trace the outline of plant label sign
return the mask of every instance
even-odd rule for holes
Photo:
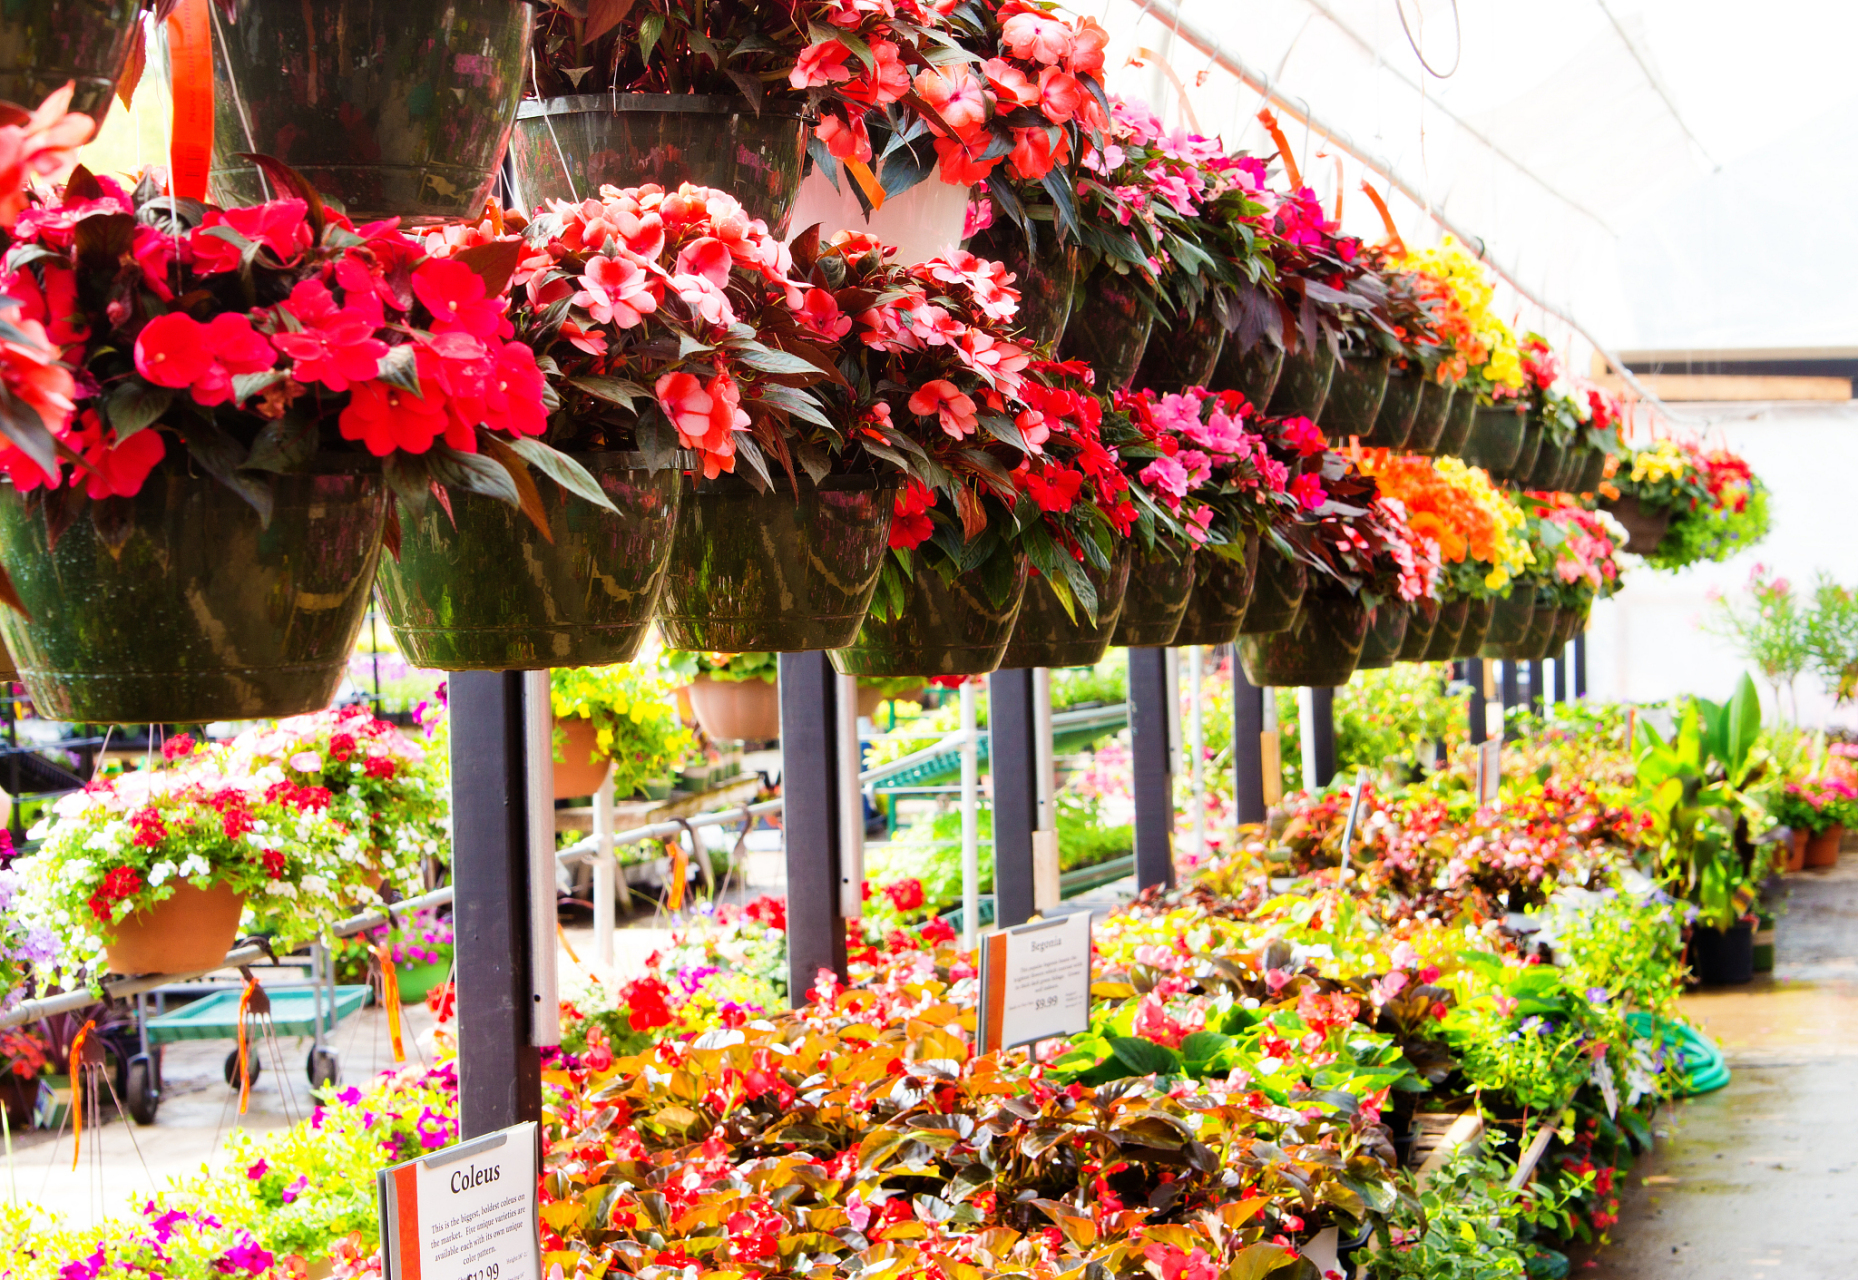
[[[537,1125],[530,1121],[381,1171],[377,1173],[384,1277],[388,1280],[541,1280],[536,1159]]]
[[[1047,1038],[1081,1033],[1089,1029],[1091,922],[1088,910],[1052,919],[1037,921],[992,933],[983,942],[981,950],[979,1036],[981,1053],[1031,1043]]]

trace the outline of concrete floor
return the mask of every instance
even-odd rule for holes
[[[1858,987],[1858,855],[1847,854],[1840,867],[1789,877],[1787,911],[1778,924],[1776,974],[1750,985],[1687,996],[1686,1009],[1723,1047],[1735,1077],[1726,1089],[1673,1107],[1659,1118],[1659,1149],[1640,1161],[1626,1180],[1615,1244],[1577,1258],[1576,1275],[1618,1280],[1850,1280],[1858,1275]]]

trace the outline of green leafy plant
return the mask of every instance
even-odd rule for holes
[[[1781,707],[1780,693],[1785,688],[1798,720],[1797,698],[1794,689],[1798,676],[1815,660],[1810,616],[1790,582],[1762,565],[1754,566],[1744,595],[1735,596],[1713,593],[1713,612],[1706,622],[1706,629],[1732,642],[1744,659],[1756,668],[1775,693],[1777,713]]]
[[[669,680],[663,673],[636,663],[594,668],[554,669],[551,673],[551,703],[556,719],[580,717],[593,723],[596,734],[595,760],[604,756],[612,760],[615,794],[622,797],[631,795],[649,781],[665,778],[689,759],[696,746],[692,735],[677,718]],[[557,729],[556,759],[561,759],[562,744]]]
[[[1816,579],[1810,609],[1804,620],[1805,645],[1812,665],[1836,701],[1845,703],[1858,696],[1858,591],[1842,586],[1822,572]]]
[[[687,683],[700,677],[726,682],[742,682],[756,680],[772,683],[778,679],[778,654],[756,652],[735,654],[669,650],[662,657],[663,668],[680,683]]]

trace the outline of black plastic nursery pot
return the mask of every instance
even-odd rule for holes
[[[1282,346],[1262,336],[1249,348],[1240,348],[1236,334],[1229,334],[1223,346],[1209,387],[1215,391],[1234,390],[1241,392],[1252,405],[1268,406],[1280,376],[1285,358]]]
[[[479,215],[505,153],[522,88],[534,9],[508,0],[328,0],[296,5],[267,0],[217,0],[210,7],[214,56],[214,145],[209,190],[215,204],[257,204],[271,197],[271,186],[241,153],[267,154],[296,168],[319,192],[339,199],[356,224],[394,215],[414,224]]]
[[[1481,656],[1489,658],[1503,658],[1507,656],[1505,650],[1521,642],[1527,633],[1536,608],[1536,597],[1533,585],[1519,582],[1513,586],[1508,596],[1501,596],[1494,599],[1492,618],[1480,650]]]
[[[1098,391],[1106,394],[1129,387],[1142,363],[1155,323],[1155,316],[1129,277],[1101,269],[1079,278],[1059,352],[1063,360],[1084,360],[1096,371]]]
[[[853,643],[830,654],[834,667],[843,674],[876,677],[931,677],[986,674],[998,668],[1009,644],[1028,584],[1028,563],[1023,553],[1016,553],[1008,569],[1008,590],[1002,603],[994,603],[977,569],[945,583],[938,571],[919,560],[906,589],[905,606],[896,618],[886,621],[867,618]]]
[[[1476,407],[1471,431],[1461,448],[1456,451],[1466,464],[1482,468],[1493,477],[1505,477],[1517,463],[1525,447],[1525,438],[1528,427],[1523,407],[1518,405]]]
[[[1357,670],[1387,669],[1399,659],[1413,614],[1413,607],[1407,602],[1384,601],[1369,612],[1369,625],[1356,666]]]
[[[1406,452],[1427,456],[1441,452],[1441,443],[1455,400],[1455,384],[1438,382],[1435,378],[1424,378],[1418,404],[1403,446]]]
[[[1465,624],[1449,657],[1455,659],[1476,657],[1492,619],[1495,598],[1486,597],[1469,602]]]
[[[1302,416],[1317,420],[1321,415],[1338,363],[1337,354],[1325,340],[1313,344],[1303,343],[1296,352],[1286,352],[1267,410],[1274,417]]]
[[[872,599],[887,550],[897,478],[866,473],[827,476],[816,483],[800,472],[797,493],[783,474],[766,494],[735,473],[708,479],[692,477],[682,499],[657,620],[666,644],[677,649],[724,652],[790,652],[838,649],[854,643]]]
[[[1026,341],[1040,347],[1057,342],[1064,335],[1072,310],[1079,268],[1079,252],[1074,242],[1060,242],[1049,229],[1042,228],[1035,250],[1028,246],[1025,232],[1004,218],[967,240],[966,249],[984,259],[1001,262],[1016,278],[1014,287],[1021,293],[1020,306],[1014,320]]]
[[[9,485],[0,485],[0,554],[30,617],[0,607],[0,631],[40,716],[63,721],[111,724],[183,723],[284,717],[327,707],[339,686],[366,610],[380,552],[388,499],[378,468],[333,457],[322,472],[275,476],[274,507],[268,527],[241,496],[211,478],[156,471],[127,503],[130,528],[115,555],[96,525],[101,505],[89,501],[53,543],[44,502],[29,504]]]
[[[1346,442],[1349,437],[1369,435],[1375,426],[1386,390],[1391,362],[1389,356],[1347,355],[1338,360],[1317,422],[1332,441]]]
[[[434,501],[417,520],[403,519],[400,555],[383,559],[378,582],[383,609],[403,654],[416,665],[439,670],[520,670],[605,665],[632,661],[643,643],[660,598],[676,525],[683,477],[674,467],[651,471],[637,452],[574,454],[618,511],[605,510],[540,476],[536,479],[553,542],[520,510],[502,501],[473,493],[453,493],[449,514]]]
[[[141,6],[139,0],[31,0],[0,7],[0,98],[31,111],[69,81],[74,85],[70,110],[89,115],[100,127],[114,97],[118,77],[123,69]]]
[[[1346,684],[1356,668],[1370,625],[1368,610],[1358,598],[1344,589],[1326,585],[1307,591],[1292,626],[1280,632],[1242,637],[1239,654],[1249,681],[1257,687],[1331,687]]]
[[[1269,634],[1285,630],[1293,624],[1309,583],[1308,567],[1271,547],[1261,549],[1250,598],[1239,630],[1241,635]]]
[[[685,183],[721,190],[737,199],[750,216],[764,220],[776,237],[785,237],[803,174],[809,125],[797,109],[768,104],[758,113],[746,99],[722,95],[633,94],[608,93],[525,100],[518,109],[509,151],[519,205],[533,211],[550,199],[579,200],[597,198],[602,184],[628,188],[652,182],[672,192]]]
[[[1369,431],[1361,436],[1361,444],[1398,451],[1404,449],[1417,417],[1426,384],[1418,373],[1409,371],[1389,374],[1379,410]]]
[[[1198,315],[1191,320],[1176,314],[1172,326],[1158,321],[1153,328],[1134,385],[1161,393],[1178,392],[1185,388],[1208,386],[1212,378],[1227,336],[1224,327],[1208,307],[1203,307]]]
[[[1398,654],[1398,661],[1410,663],[1424,662],[1434,633],[1439,623],[1441,612],[1441,602],[1435,598],[1418,600],[1411,606],[1405,632]]]
[[[1485,656],[1512,661],[1539,661],[1549,653],[1558,617],[1556,601],[1552,593],[1540,593],[1535,595],[1528,625],[1521,637],[1514,642],[1490,647]]]
[[[1172,642],[1176,647],[1228,645],[1237,638],[1252,595],[1261,554],[1261,540],[1255,535],[1246,539],[1243,557],[1222,555],[1210,549],[1196,553],[1195,584],[1186,609]]]
[[[1123,607],[1133,556],[1131,544],[1123,542],[1112,556],[1107,571],[1085,564],[1085,573],[1098,595],[1097,621],[1093,624],[1081,608],[1075,608],[1075,617],[1067,614],[1047,580],[1041,574],[1028,584],[1011,639],[1000,663],[1010,669],[1088,667],[1102,660],[1109,650]]]
[[[1744,919],[1726,930],[1700,926],[1693,931],[1689,947],[1689,967],[1699,982],[1706,986],[1739,985],[1752,981],[1754,970],[1754,926]]]
[[[1461,388],[1455,390],[1448,402],[1441,431],[1433,453],[1440,456],[1462,456],[1474,426],[1479,404],[1474,392]]]
[[[1459,639],[1464,632],[1471,603],[1466,597],[1441,602],[1437,620],[1421,660],[1429,662],[1449,661],[1455,658]]]
[[[1111,647],[1161,647],[1174,644],[1194,592],[1199,556],[1194,548],[1158,543],[1135,553],[1127,580],[1127,584]],[[1204,559],[1215,559],[1210,552]]]
[[[1628,538],[1624,549],[1639,555],[1649,555],[1655,550],[1668,531],[1672,518],[1669,512],[1654,510],[1643,505],[1637,497],[1623,496],[1601,505],[1627,530]]]

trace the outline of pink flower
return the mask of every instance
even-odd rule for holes
[[[749,427],[750,419],[740,408],[740,389],[731,377],[720,373],[705,387],[694,374],[677,371],[660,377],[655,385],[656,398],[678,432],[681,445],[701,451],[706,479],[734,469],[734,431]]]
[[[874,154],[866,123],[862,117],[854,116],[849,121],[838,114],[829,112],[824,115],[815,129],[816,136],[825,143],[831,156],[841,160],[854,160],[867,163],[873,159]]]
[[[1055,67],[1048,67],[1041,73],[1038,85],[1038,104],[1048,118],[1057,123],[1068,123],[1078,112],[1089,93],[1074,76]]]
[[[801,52],[790,75],[790,83],[793,88],[802,90],[850,80],[852,72],[846,68],[845,63],[852,51],[836,39],[812,45]]]
[[[907,407],[919,417],[937,417],[944,432],[952,438],[960,439],[974,432],[978,426],[975,402],[944,378],[927,382],[911,396]]]
[[[968,239],[993,225],[995,213],[991,197],[984,196],[968,203],[964,217],[963,240]]]
[[[964,68],[927,69],[915,77],[915,87],[919,96],[932,107],[942,120],[957,136],[966,138],[985,125],[990,113],[988,101],[981,81]],[[939,134],[943,131],[931,118],[930,127]]]
[[[1048,65],[1060,63],[1072,55],[1074,42],[1071,30],[1064,22],[1036,13],[1021,12],[1008,17],[1002,28],[1002,41],[1014,58]]]
[[[48,177],[75,161],[77,149],[91,138],[97,126],[90,116],[69,111],[75,84],[69,83],[49,95],[24,123],[0,126],[0,227],[11,229],[27,202],[25,187],[28,176]]]
[[[700,276],[711,282],[718,290],[725,289],[729,284],[733,261],[731,253],[720,239],[705,236],[692,241],[679,252],[675,268],[676,274]]]
[[[263,205],[208,211],[202,224],[185,238],[195,270],[203,275],[235,271],[240,268],[244,250],[232,240],[213,234],[213,228],[224,227],[248,242],[259,242],[269,247],[282,262],[289,263],[311,245],[312,234],[307,219],[307,203],[295,198],[268,202]]]
[[[442,399],[416,396],[402,388],[380,381],[358,383],[352,388],[350,402],[340,416],[338,426],[343,439],[360,440],[374,456],[385,456],[396,451],[418,454],[428,451],[435,439],[445,433],[448,423],[446,407]]]
[[[1304,458],[1322,452],[1327,446],[1327,441],[1319,427],[1308,418],[1299,416],[1289,419],[1282,426],[1282,441]]]
[[[586,308],[594,321],[624,329],[642,324],[643,316],[656,310],[662,294],[662,285],[635,260],[624,255],[617,257],[594,256],[588,259],[584,273],[579,279],[581,288],[572,298],[573,305]]]

